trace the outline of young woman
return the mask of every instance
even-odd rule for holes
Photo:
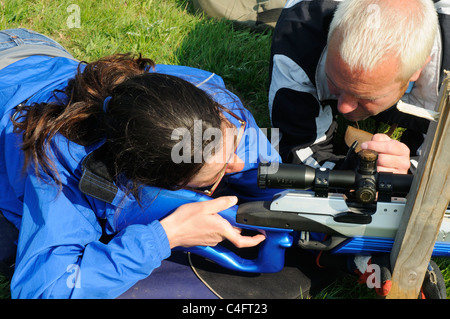
[[[128,55],[115,55],[90,63],[76,61],[68,52],[53,40],[29,30],[15,29],[0,32],[0,119],[0,176],[2,227],[15,226],[19,231],[15,269],[11,284],[12,298],[118,298],[137,283],[152,277],[154,271],[164,275],[162,268],[174,247],[213,246],[227,238],[238,247],[252,247],[264,240],[264,235],[244,236],[218,213],[236,204],[238,196],[243,201],[269,199],[276,190],[260,190],[256,185],[256,169],[260,161],[279,162],[279,156],[260,132],[253,118],[236,96],[226,90],[222,78],[209,72],[182,66],[156,65],[152,60]],[[213,294],[194,285],[199,297],[208,298]]]

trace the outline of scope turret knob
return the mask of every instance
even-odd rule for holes
[[[359,151],[358,153],[358,157],[359,161],[358,169],[361,174],[368,174],[370,175],[375,173],[376,171],[376,164],[378,157],[378,153],[375,151],[367,149]]]

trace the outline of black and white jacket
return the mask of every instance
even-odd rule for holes
[[[327,34],[334,12],[339,1],[327,0],[289,0],[282,11],[273,35],[270,65],[269,111],[273,127],[280,130],[280,152],[285,162],[302,163],[317,167],[328,161],[336,162],[338,158],[333,150],[332,138],[336,128],[336,98],[329,93],[324,72],[324,64],[327,51]],[[403,102],[434,111],[438,97],[439,86],[443,78],[443,69],[450,70],[450,0],[435,1],[441,27],[433,48],[431,61],[426,67],[410,92],[405,94],[401,99]],[[396,124],[407,129],[401,140],[410,147],[412,155],[421,151],[419,147],[428,128],[429,121],[423,118],[403,113],[394,106],[377,115],[375,119],[388,124]]]

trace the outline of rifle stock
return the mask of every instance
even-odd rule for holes
[[[218,250],[208,258],[226,267],[235,270],[249,272],[275,272],[281,270],[284,264],[284,250],[293,245],[298,245],[305,249],[314,250],[326,250],[336,254],[364,254],[387,253],[391,251],[406,203],[406,198],[413,179],[413,175],[400,175],[388,173],[377,173],[376,167],[360,156],[358,168],[346,171],[315,169],[303,165],[281,164],[276,173],[266,174],[265,164],[260,164],[258,176],[258,185],[262,188],[268,187],[288,189],[274,196],[271,201],[259,201],[240,204],[234,216],[227,219],[235,226],[265,233],[266,239],[256,260],[242,260],[233,255],[233,261],[223,261]],[[450,256],[450,210],[447,209],[432,256]],[[376,162],[376,156],[368,155],[372,162]],[[318,234],[326,234],[326,240]],[[195,253],[206,255],[202,250]],[[229,256],[228,251],[222,254]]]

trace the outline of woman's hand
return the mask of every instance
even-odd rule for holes
[[[237,198],[234,196],[225,196],[210,200],[186,204],[181,206],[168,216],[161,220],[161,224],[166,232],[171,248],[179,246],[187,247],[196,246],[214,246],[226,239],[233,243],[238,248],[250,247],[255,246],[264,240],[265,236],[261,234],[253,236],[242,236],[240,228],[235,228],[225,219],[217,213],[231,207],[237,203]]]
[[[378,152],[377,170],[380,172],[391,172],[397,174],[407,174],[411,164],[410,161],[410,150],[405,144],[390,138],[385,134],[374,134],[371,141],[365,142],[361,145],[361,149],[369,149]]]

